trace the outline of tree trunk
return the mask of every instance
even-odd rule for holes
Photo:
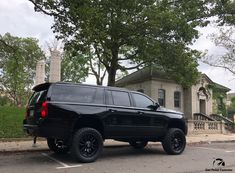
[[[115,86],[115,83],[116,71],[118,69],[114,68],[111,67],[108,71],[108,86]]]
[[[117,68],[118,62],[118,49],[120,49],[116,46],[113,50],[112,48],[112,58],[111,62],[110,67],[111,68],[107,69],[108,75],[108,86],[115,86],[115,80]]]

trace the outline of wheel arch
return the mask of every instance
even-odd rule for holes
[[[96,129],[102,136],[104,140],[104,127],[103,123],[99,118],[91,116],[87,116],[85,117],[81,117],[77,119],[74,123],[73,128],[73,133],[74,133],[79,129],[87,127]]]
[[[168,129],[173,128],[177,128],[181,129],[184,133],[186,136],[187,134],[187,126],[185,122],[185,121],[178,119],[173,119],[169,121],[167,129],[168,127]]]

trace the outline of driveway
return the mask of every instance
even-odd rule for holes
[[[217,172],[223,170],[227,172],[235,172],[235,143],[229,142],[231,143],[223,143],[201,144],[187,146],[183,154],[178,156],[166,155],[161,146],[162,145],[148,145],[144,150],[137,150],[127,145],[115,146],[105,146],[103,153],[96,162],[87,164],[79,163],[75,161],[68,155],[57,155],[49,151],[43,152],[27,152],[5,153],[0,153],[0,172],[3,173],[52,173],[56,172],[77,173],[88,173],[92,172],[97,173],[127,173],[131,172],[142,173],[160,173],[193,172]]]

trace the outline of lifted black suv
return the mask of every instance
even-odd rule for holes
[[[44,83],[33,88],[34,93],[29,101],[26,114],[26,118],[23,123],[24,127],[28,134],[35,136],[47,138],[48,145],[51,150],[57,153],[65,153],[70,152],[78,161],[85,162],[91,162],[96,160],[101,152],[103,147],[103,141],[106,139],[112,139],[127,142],[135,148],[143,148],[147,145],[148,141],[161,141],[164,149],[166,153],[176,155],[183,152],[185,148],[186,142],[187,127],[182,113],[168,110],[161,107],[153,100],[142,93],[114,87],[108,87],[66,83]]]

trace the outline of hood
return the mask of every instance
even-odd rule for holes
[[[159,110],[160,111],[173,113],[183,115],[183,113],[181,112],[170,109],[168,109],[164,107],[159,107],[158,111]]]

